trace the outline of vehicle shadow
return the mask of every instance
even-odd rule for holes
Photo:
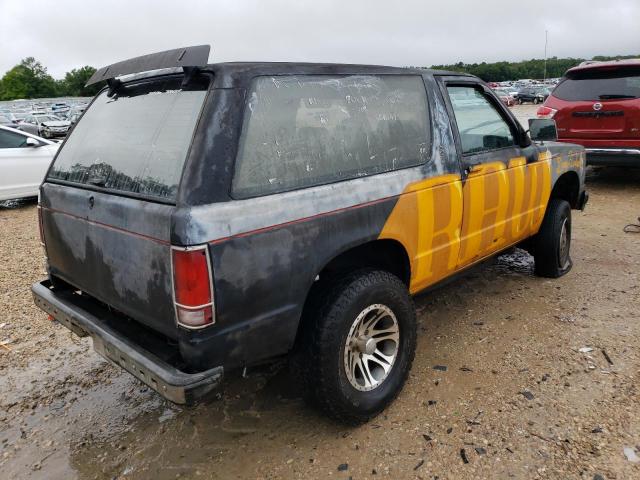
[[[623,186],[631,186],[640,187],[640,167],[636,168],[622,167],[594,167],[592,166],[587,168],[586,175],[587,190],[590,186],[616,187]]]

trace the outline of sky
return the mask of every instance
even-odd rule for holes
[[[544,58],[545,29],[548,33],[548,56],[590,58],[595,55],[640,54],[640,0],[349,0],[100,0],[0,0],[0,75],[29,55],[42,63],[55,78],[63,78],[65,71],[85,65],[99,67],[139,55],[190,45],[211,44],[210,61],[297,61],[384,64],[398,66],[427,66],[438,64]]]

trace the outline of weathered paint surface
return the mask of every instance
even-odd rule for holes
[[[527,164],[525,157],[511,158],[507,163],[499,161],[474,166],[463,185],[460,175],[447,175],[430,178],[410,184],[402,194],[384,226],[379,238],[396,240],[403,244],[410,258],[412,272],[410,290],[417,292],[439,281],[458,270],[508,246],[512,245],[537,232],[541,223],[551,190],[551,155],[546,150],[539,154],[537,161]]]
[[[52,273],[168,337],[177,340],[182,357],[194,370],[220,365],[235,367],[285,353],[292,347],[306,297],[316,277],[332,259],[354,247],[381,239],[392,239],[403,245],[411,262],[410,290],[416,293],[451,274],[537,232],[554,184],[565,172],[576,172],[583,189],[584,151],[574,146],[554,143],[485,153],[469,170],[459,154],[447,107],[432,72],[392,69],[393,74],[419,74],[425,82],[431,116],[431,141],[429,159],[416,167],[253,199],[237,200],[230,197],[233,167],[246,99],[245,90],[255,74],[291,73],[291,66],[215,66],[215,84],[204,109],[187,161],[176,205],[159,205],[74,187],[45,183],[41,190],[45,235]],[[210,245],[217,321],[215,327],[192,332],[177,328],[171,305],[170,245]],[[377,73],[381,67],[343,67],[297,66],[294,73]]]

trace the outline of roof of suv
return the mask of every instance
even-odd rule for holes
[[[640,68],[640,58],[633,59],[629,59],[606,61],[590,61],[584,62],[577,66],[570,68],[566,73],[582,72],[582,71],[603,69],[604,70],[611,70],[619,68],[634,68],[632,67]]]
[[[391,74],[446,75],[476,78],[472,75],[467,73],[432,69],[399,67],[376,65],[321,63],[287,62],[223,62],[204,65],[199,70],[213,73],[215,77],[215,88],[248,88],[248,83],[254,76],[273,75],[330,75]],[[176,67],[124,75],[121,79],[126,83],[143,79],[149,79],[165,75],[169,73],[182,73],[182,67]]]
[[[335,74],[339,75],[352,74],[405,74],[410,73],[414,74],[473,76],[466,73],[417,68],[395,67],[379,65],[346,64],[328,63],[280,62],[225,62],[205,65],[201,70],[211,71],[223,78],[221,87],[228,88],[242,84],[244,79],[259,75],[274,75],[285,74],[289,75],[302,74],[308,75],[319,74]]]

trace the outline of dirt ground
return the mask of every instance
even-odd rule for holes
[[[585,212],[573,212],[572,271],[558,281],[533,277],[531,257],[519,250],[502,256],[438,291],[415,298],[420,324],[417,354],[408,383],[397,400],[381,416],[358,428],[347,428],[328,421],[302,403],[286,369],[278,365],[248,372],[247,378],[229,378],[223,398],[188,408],[175,407],[94,353],[89,339],[78,338],[34,307],[28,286],[45,276],[34,200],[0,207],[0,357],[0,479],[154,479],[194,478],[213,479],[347,478],[496,479],[640,479],[640,411],[640,235],[621,230],[640,215],[640,170],[590,169],[587,186],[592,198]]]

